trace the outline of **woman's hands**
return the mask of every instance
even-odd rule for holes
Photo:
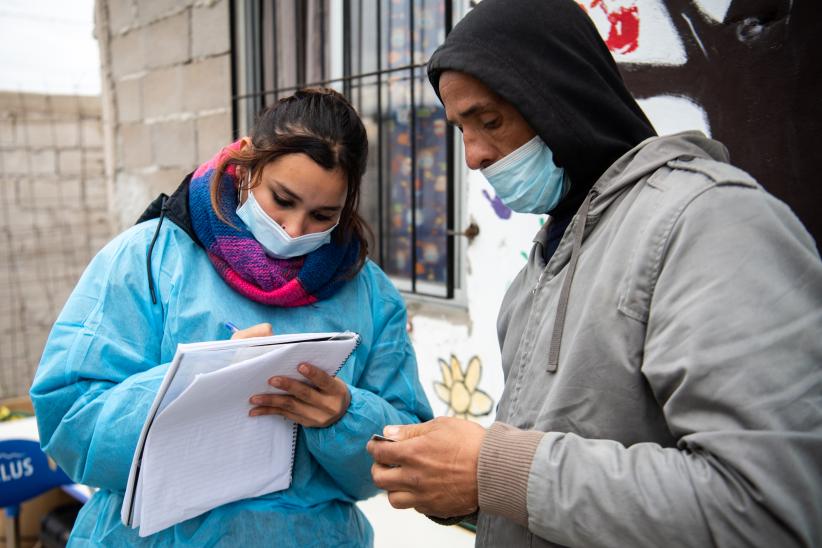
[[[258,407],[250,409],[249,416],[269,415],[280,415],[306,427],[327,427],[337,422],[347,411],[351,397],[347,385],[342,381],[309,364],[304,363],[299,365],[298,370],[311,384],[285,377],[272,377],[269,381],[270,385],[286,392],[286,394],[259,394],[251,397],[250,402]]]
[[[268,381],[271,386],[287,393],[285,394],[258,394],[251,397],[249,402],[257,406],[250,410],[249,416],[280,415],[306,427],[327,427],[337,422],[346,412],[350,404],[351,397],[347,385],[342,381],[307,363],[299,364],[298,371],[311,384],[285,377],[273,377]],[[230,339],[239,339],[272,335],[272,326],[268,323],[262,323],[235,332]]]

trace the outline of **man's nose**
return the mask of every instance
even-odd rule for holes
[[[463,138],[465,153],[465,160],[469,169],[475,170],[487,167],[494,163],[498,158],[497,148],[485,139],[469,136],[464,134]]]

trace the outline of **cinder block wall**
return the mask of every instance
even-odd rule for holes
[[[0,93],[0,242],[0,398],[27,394],[46,339],[53,322],[91,257],[111,237],[104,175],[99,96],[56,96],[10,93]]]
[[[195,1],[191,0],[97,0],[95,28],[101,51],[103,78],[104,119],[111,146],[106,159],[112,184],[112,214],[118,229],[132,225],[148,203],[159,193],[173,191],[185,175],[231,139],[231,95],[230,33],[228,0]]]

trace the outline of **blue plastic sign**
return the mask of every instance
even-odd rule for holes
[[[15,506],[54,487],[73,483],[71,479],[52,461],[41,450],[38,441],[13,439],[0,441],[0,507]]]

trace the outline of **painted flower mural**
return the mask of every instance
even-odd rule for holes
[[[465,419],[468,418],[485,416],[491,412],[493,405],[493,400],[488,394],[478,388],[482,370],[481,360],[476,356],[472,357],[464,371],[457,357],[451,355],[450,363],[440,359],[439,363],[442,375],[443,382],[434,382],[435,391],[439,399],[448,406],[447,415]]]

